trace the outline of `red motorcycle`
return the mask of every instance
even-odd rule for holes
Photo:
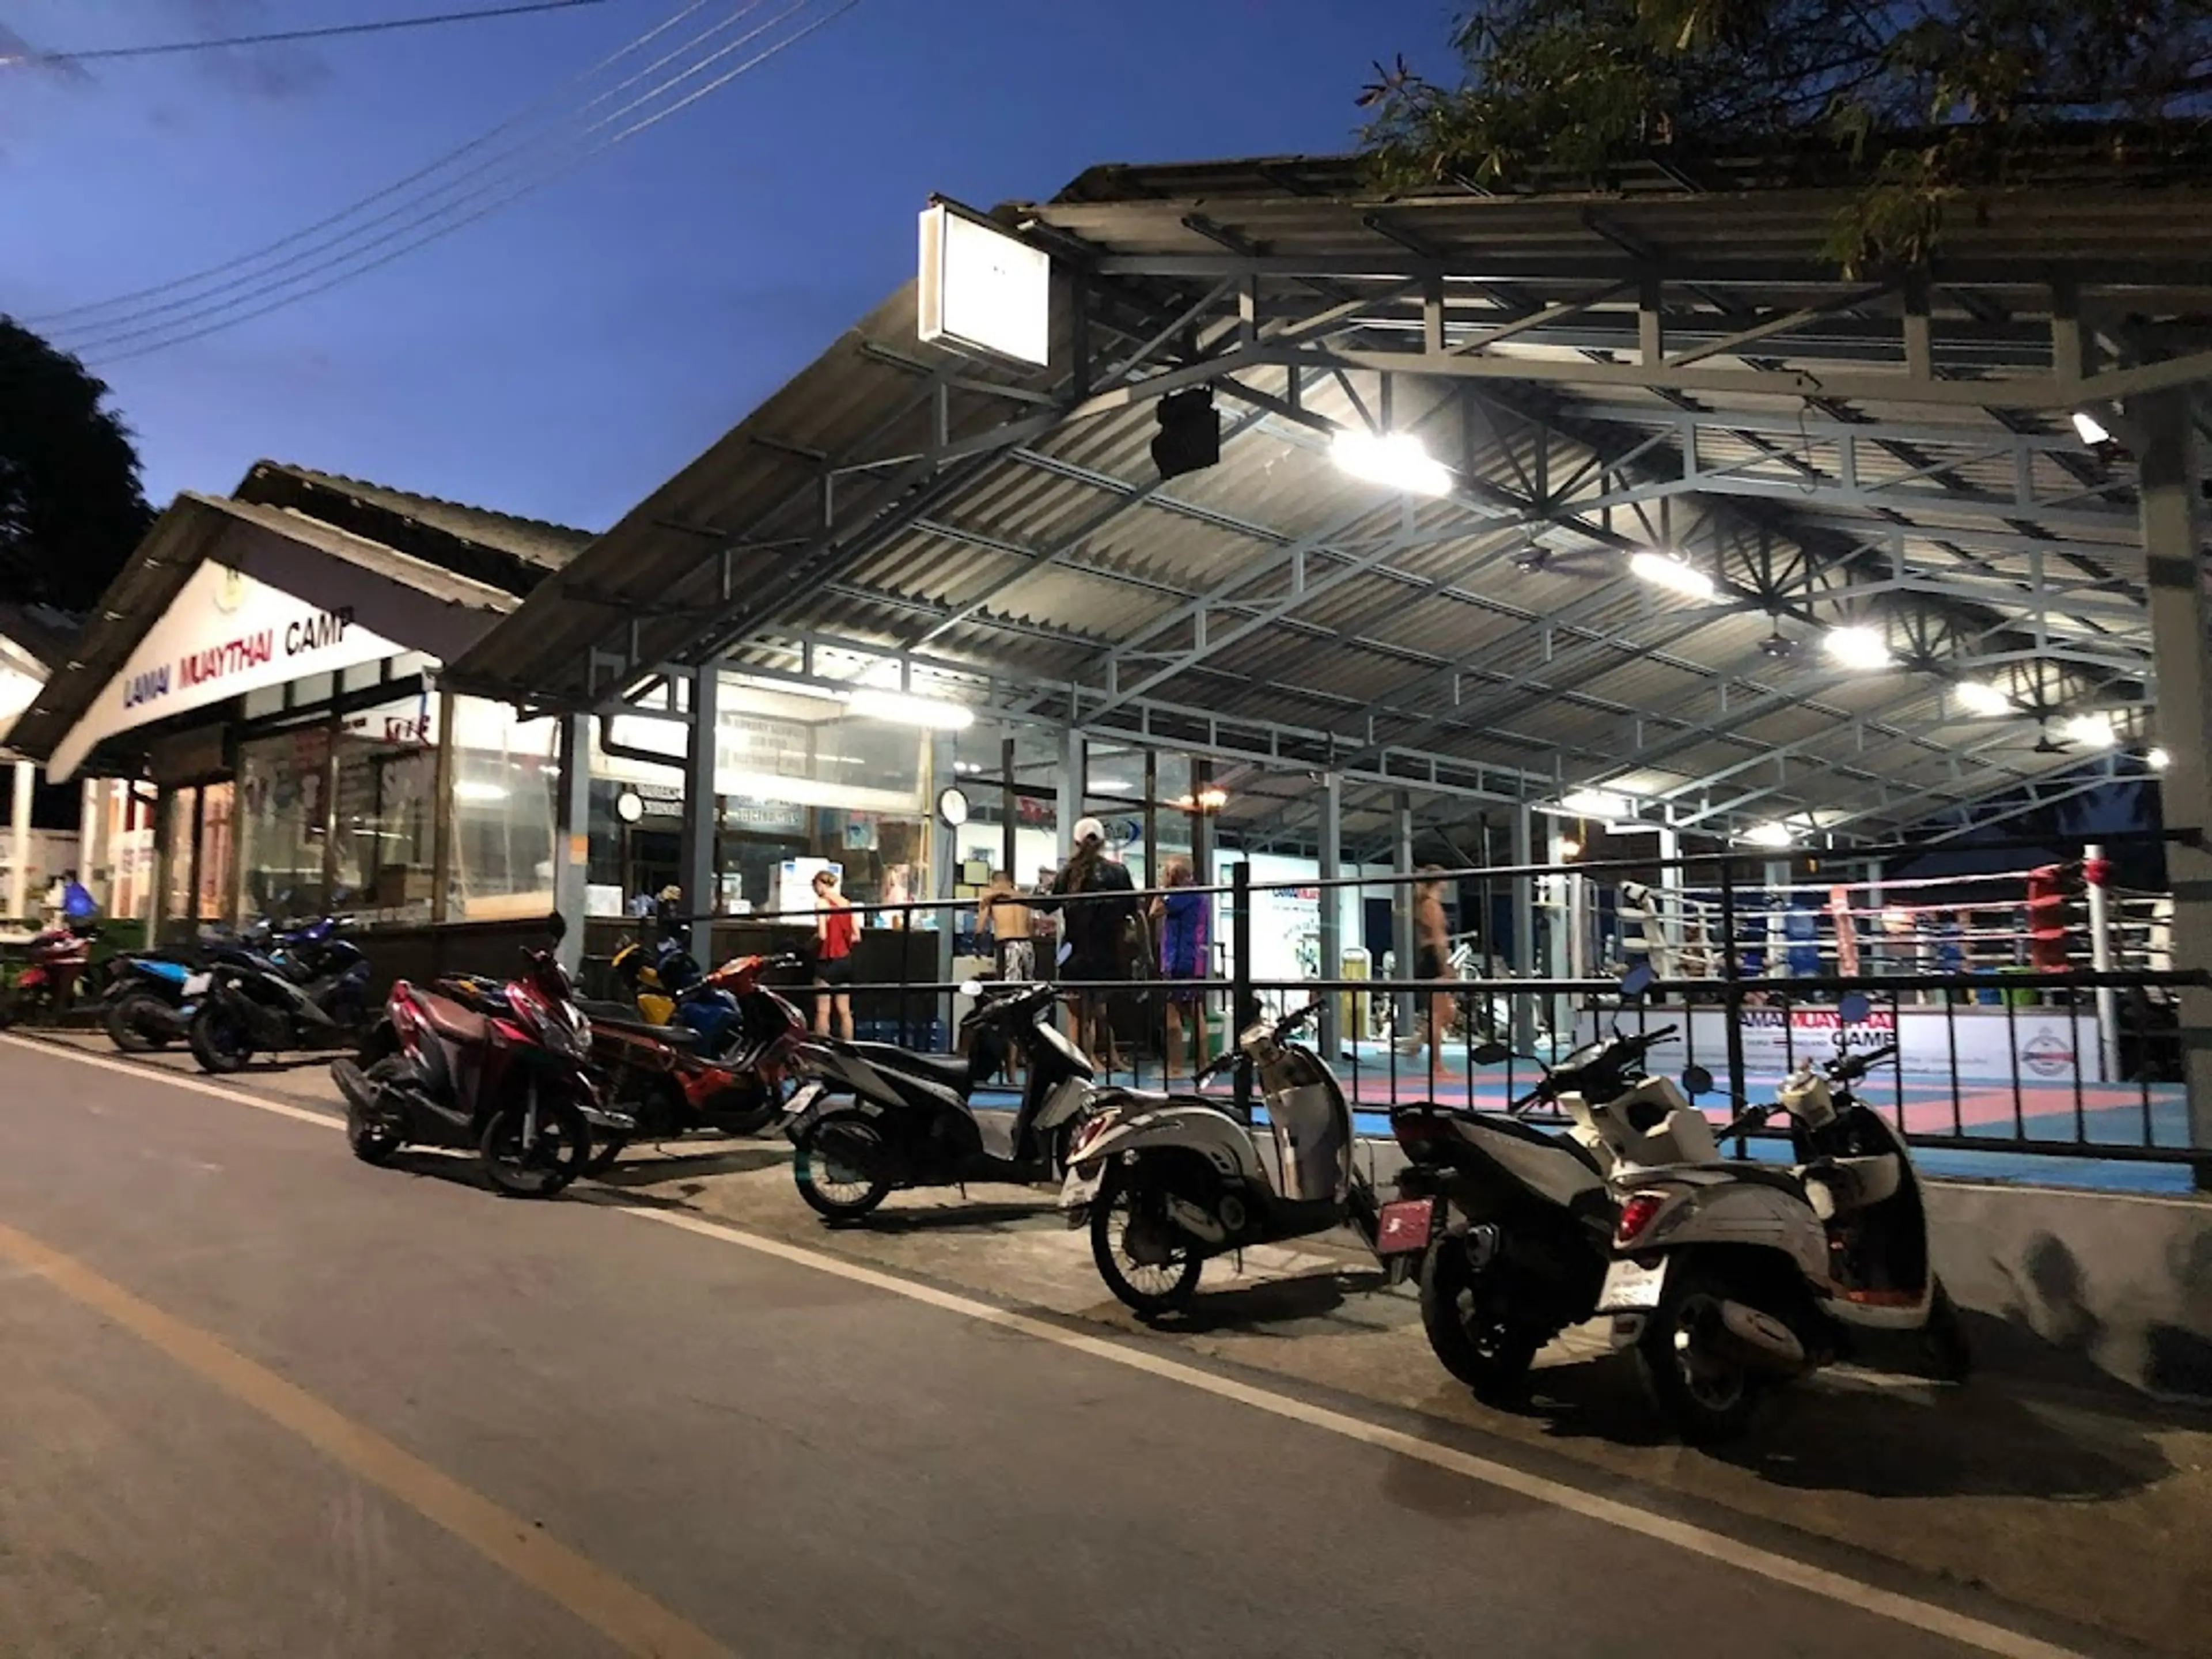
[[[495,1012],[481,1012],[450,997],[398,981],[359,1060],[334,1060],[331,1072],[347,1102],[347,1133],[356,1158],[382,1165],[409,1144],[476,1150],[496,1189],[511,1196],[551,1197],[574,1181],[591,1156],[588,1112],[598,1109],[597,1088],[591,1073],[592,1024],[576,1006],[574,985],[550,951],[532,951],[527,973],[503,986]]]
[[[90,921],[72,921],[42,931],[29,943],[27,964],[0,995],[0,1030],[41,1014],[49,1018],[58,1018],[73,1004],[78,983],[89,963],[97,924]]]

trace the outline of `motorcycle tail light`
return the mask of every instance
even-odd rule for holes
[[[1401,1146],[1410,1151],[1416,1151],[1451,1138],[1452,1131],[1448,1121],[1425,1112],[1408,1111],[1392,1114],[1391,1120],[1392,1133]]]
[[[1623,1206],[1616,1225],[1615,1245],[1625,1246],[1633,1243],[1646,1231],[1666,1205],[1667,1199],[1659,1194],[1644,1193],[1632,1195]]]

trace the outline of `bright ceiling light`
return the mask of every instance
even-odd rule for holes
[[[1633,554],[1629,561],[1632,573],[1641,580],[1697,602],[1710,602],[1715,598],[1717,587],[1713,579],[1683,559],[1646,550]]]
[[[2112,746],[2116,742],[2116,732],[2110,715],[2101,711],[2092,710],[2072,715],[2063,723],[2062,731],[2067,738],[2085,747],[2103,749]]]
[[[1850,626],[1830,629],[1823,637],[1823,647],[1829,658],[1840,666],[1863,671],[1876,671],[1890,665],[1892,656],[1885,637],[1879,629],[1865,626]]]
[[[1330,451],[1333,462],[1347,475],[1386,488],[1427,496],[1442,496],[1451,492],[1454,482],[1451,471],[1430,456],[1419,438],[1412,434],[1396,433],[1376,434],[1345,428],[1334,434]]]
[[[1978,715],[1996,715],[2014,712],[2014,706],[2010,697],[2003,690],[1991,683],[1977,681],[1965,681],[1954,687],[1954,695],[1960,704],[1970,713]]]
[[[1769,821],[1755,825],[1740,838],[1747,844],[1776,850],[1788,848],[1795,844],[1795,834],[1788,826],[1778,821]]]
[[[1577,858],[1583,850],[1582,843],[1571,837],[1559,839],[1556,845],[1557,856],[1563,861]]]
[[[1119,795],[1133,793],[1133,786],[1127,781],[1111,778],[1093,779],[1090,787],[1094,793]]]
[[[2145,756],[2146,762],[2153,770],[2165,771],[2171,763],[2171,754],[2164,746],[2153,746]]]
[[[974,725],[975,709],[965,704],[895,690],[862,687],[851,691],[848,706],[854,714],[889,722],[937,730],[960,731]]]
[[[2076,410],[2072,413],[2071,420],[2075,430],[2084,443],[2094,447],[2112,441],[2112,434],[2094,415],[2086,410]]]
[[[1613,819],[1628,817],[1634,810],[1633,802],[1624,793],[1593,788],[1579,788],[1563,795],[1561,805],[1570,813],[1579,817]]]

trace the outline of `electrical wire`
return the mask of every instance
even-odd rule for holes
[[[484,9],[204,40],[70,52],[24,51],[0,56],[0,68],[75,65],[90,62],[145,58],[416,29],[600,5],[606,0],[526,0],[523,3]]]
[[[474,223],[572,172],[597,155],[656,125],[777,56],[857,7],[861,0],[845,1],[673,103],[630,124],[579,155],[572,155],[459,219],[441,225],[365,264],[342,270],[322,281],[279,295],[266,304],[118,353],[94,347],[103,365],[125,362],[179,346],[254,319],[316,295],[382,267],[421,247]],[[666,84],[637,102],[647,101],[668,88]],[[247,302],[251,294],[218,308]],[[345,257],[351,258],[368,250],[362,247]],[[790,9],[800,10],[809,0]]]
[[[100,350],[234,307],[380,246],[498,188],[498,181],[463,191],[462,187],[483,174],[512,169],[550,142],[556,147],[584,138],[656,96],[684,75],[696,72],[696,64],[574,134],[532,137],[473,164],[413,198],[269,264],[261,258],[285,245],[282,241],[234,264],[253,267],[209,287],[192,283],[198,291],[132,309],[129,314],[62,326],[58,339],[76,350]],[[732,13],[570,112],[564,118],[580,117],[630,90],[744,20],[766,0],[746,0]],[[353,247],[346,246],[395,221],[404,222],[392,230]],[[148,326],[149,319],[183,311],[193,314]],[[395,185],[355,206],[364,207],[399,188]],[[757,29],[722,52],[737,49],[762,32]],[[304,263],[308,268],[291,276],[270,280]],[[353,216],[349,211],[323,221],[324,227]],[[432,204],[459,190],[458,197],[433,208]],[[813,1],[798,0],[793,11]],[[696,3],[673,21],[698,9]]]
[[[712,0],[688,0],[682,9],[594,64],[552,92],[517,113],[408,174],[304,227],[249,252],[145,288],[21,319],[27,325],[42,330],[99,312],[132,306],[254,263],[339,224],[362,210],[402,192],[535,119],[610,69],[705,8]]]

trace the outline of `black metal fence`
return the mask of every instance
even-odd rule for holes
[[[1534,1085],[1543,1065],[1610,1029],[1678,1028],[1655,1054],[1655,1069],[1711,1072],[1715,1109],[1768,1097],[1788,1070],[1844,1046],[1899,1048],[1861,1088],[1918,1146],[1971,1152],[2179,1164],[2212,1171],[2212,1149],[2192,1144],[2179,1006],[2182,992],[2208,982],[2162,960],[2157,922],[2114,921],[2116,894],[2156,911],[2160,836],[2133,836],[2042,866],[1869,881],[1864,872],[1925,855],[1924,848],[1711,854],[1254,880],[1244,861],[1213,884],[1003,900],[1022,912],[1037,976],[1058,978],[1100,1069],[1138,1087],[1181,1087],[1260,1012],[1325,999],[1320,1039],[1360,1113],[1425,1099],[1498,1110]],[[856,1036],[935,1049],[955,1046],[967,981],[999,976],[989,909],[972,897],[852,907],[861,930],[848,996]],[[1059,975],[1050,917],[1088,903],[1134,911],[1119,976],[1073,981]],[[714,919],[714,956],[811,949],[818,915],[811,911]],[[1158,921],[1162,906],[1197,896],[1207,906],[1209,951],[1197,975],[1164,975]],[[658,922],[594,922],[593,957]],[[2045,853],[2046,841],[1981,844],[1978,858]],[[1635,997],[1623,994],[1622,971],[1641,961],[1654,969]],[[2154,872],[2124,890],[2112,872],[2122,863]],[[1246,1103],[1242,1072],[1213,1085]],[[801,969],[787,987],[805,1004],[811,975]],[[1851,908],[1833,894],[1869,890],[1875,901]],[[835,993],[812,988],[819,1020]]]

